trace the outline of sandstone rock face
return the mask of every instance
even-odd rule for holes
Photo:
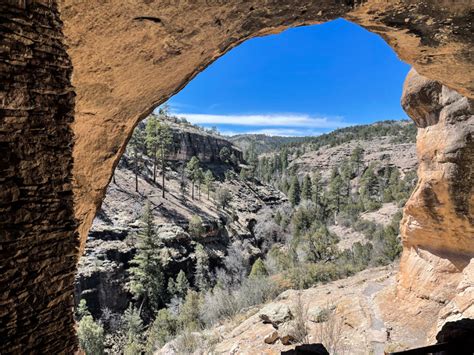
[[[401,230],[404,248],[399,277],[399,290],[401,294],[409,292],[421,298],[426,298],[445,303],[455,297],[459,292],[460,282],[467,275],[474,253],[474,128],[473,101],[448,88],[421,76],[412,70],[407,77],[402,99],[402,106],[411,116],[418,126],[417,148],[419,160],[418,176],[419,180],[416,189],[405,207]],[[460,307],[458,313],[467,312],[474,302],[471,298],[471,302]]]
[[[194,156],[198,157],[201,163],[219,163],[220,159],[219,154],[222,148],[227,147],[231,153],[236,157],[238,161],[243,161],[243,154],[241,150],[235,146],[229,141],[222,137],[199,130],[194,127],[187,128],[182,125],[173,125],[171,126],[173,133],[173,143],[168,156],[168,160],[181,161],[188,161]]]
[[[293,26],[322,23],[342,16],[382,36],[394,49],[401,58],[416,67],[419,72],[471,96],[474,92],[473,82],[470,75],[474,70],[470,56],[472,45],[470,30],[472,4],[464,1],[454,6],[451,1],[432,2],[404,0],[386,2],[379,0],[325,1],[299,0],[269,1],[257,0],[237,2],[207,1],[185,1],[173,2],[133,0],[125,2],[118,0],[95,2],[65,0],[60,3],[70,55],[74,66],[73,82],[77,93],[77,100],[74,130],[76,136],[74,174],[76,216],[80,224],[79,230],[83,242],[97,210],[104,196],[106,187],[134,126],[157,106],[179,90],[204,68],[226,52],[248,38],[278,32]]]
[[[73,134],[70,125],[73,120],[74,94],[70,81],[72,66],[66,52],[61,31],[62,24],[55,3],[50,1],[19,7],[8,1],[1,1],[0,7],[0,354],[51,353],[73,353],[76,346],[72,313],[73,299],[73,283],[77,259],[78,245],[73,214],[73,200],[71,179]]]

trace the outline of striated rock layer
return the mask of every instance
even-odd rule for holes
[[[474,301],[473,295],[474,289],[472,267],[474,255],[474,100],[469,99],[439,83],[421,76],[412,69],[406,79],[402,99],[402,106],[418,126],[417,149],[419,162],[417,187],[405,207],[401,231],[404,248],[399,275],[399,296],[403,297],[407,294],[423,299],[433,300],[444,305],[453,299],[453,304],[448,304],[442,312],[438,329],[447,318],[473,317]]]
[[[72,66],[64,47],[61,31],[62,26],[56,6],[48,1],[44,4],[31,4],[27,8],[13,6],[2,1],[0,5],[0,354],[73,354],[76,344],[72,312],[73,300],[73,285],[78,253],[78,243],[73,212],[73,199],[71,179],[73,134],[70,125],[73,120],[74,94],[70,81]]]

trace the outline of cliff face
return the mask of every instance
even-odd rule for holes
[[[231,153],[236,157],[238,161],[243,161],[243,155],[241,150],[233,145],[230,141],[220,137],[206,133],[188,129],[173,129],[173,147],[168,157],[170,160],[177,161],[188,161],[194,156],[198,157],[201,162],[206,163],[215,163],[220,162],[219,154],[222,148],[227,147]]]
[[[404,248],[399,277],[399,296],[434,300],[442,304],[449,303],[441,313],[438,328],[449,318],[472,317],[474,313],[474,287],[472,281],[472,262],[474,255],[474,128],[473,101],[437,82],[424,78],[412,70],[406,80],[401,104],[418,126],[417,149],[419,164],[418,172],[419,180],[415,191],[405,206],[401,230]]]

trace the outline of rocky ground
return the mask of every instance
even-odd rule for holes
[[[422,329],[429,329],[430,315],[442,306],[428,300],[417,300],[417,312],[409,305],[401,305],[397,303],[397,291],[395,287],[395,281],[398,263],[390,266],[368,269],[348,278],[300,291],[288,290],[279,295],[275,300],[267,304],[252,308],[228,322],[197,336],[213,341],[202,353],[235,354],[277,354],[294,348],[293,335],[301,327],[295,326],[301,318],[297,314],[303,314],[302,319],[309,335],[305,341],[309,343],[324,342],[332,354],[381,354],[386,350],[394,351],[426,345],[427,335]],[[157,354],[175,354],[174,341],[163,347]]]

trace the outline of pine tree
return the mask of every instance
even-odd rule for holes
[[[355,171],[356,176],[359,176],[360,168],[363,165],[364,149],[360,146],[359,145],[352,151],[350,160],[353,165],[354,165]]]
[[[141,353],[143,346],[143,337],[144,327],[143,322],[140,316],[140,311],[131,305],[125,311],[123,316],[124,330],[126,338],[126,344],[124,350],[124,355],[133,355]]]
[[[170,277],[168,284],[168,293],[169,293],[171,297],[176,296],[179,298],[184,299],[190,286],[187,278],[183,270],[182,271],[181,269],[176,278],[176,280],[171,279]]]
[[[210,197],[210,192],[213,188],[213,184],[215,180],[214,176],[211,170],[207,170],[204,176],[204,185],[206,186],[207,194],[207,198],[209,201]]]
[[[134,174],[135,174],[135,191],[138,192],[138,175],[143,165],[143,161],[144,143],[145,140],[144,133],[140,125],[135,128],[133,133],[127,146],[127,149],[129,149],[131,157],[132,157]]]
[[[320,197],[322,189],[321,186],[321,176],[319,172],[315,172],[313,175],[312,180],[312,200],[317,206],[320,202]]]
[[[160,248],[151,210],[150,203],[147,202],[143,216],[143,225],[138,233],[137,253],[131,262],[134,266],[129,269],[130,275],[129,289],[136,299],[141,299],[142,306],[147,300],[152,309],[157,310],[162,305],[165,295],[164,280],[161,261],[159,252]]]
[[[105,342],[104,330],[101,324],[97,322],[95,322],[87,307],[86,301],[83,298],[80,302],[79,307],[77,312],[79,319],[78,325],[77,332],[80,348],[84,351],[86,355],[100,355],[104,354],[104,340]]]
[[[199,168],[196,173],[196,178],[198,193],[198,198],[200,201],[201,197],[201,187],[204,182],[205,176],[202,168]]]
[[[194,237],[199,237],[203,234],[204,230],[202,219],[197,215],[193,215],[190,220],[188,230],[189,228],[189,233]]]
[[[187,175],[191,181],[192,187],[192,198],[194,201],[194,197],[195,185],[199,177],[199,163],[200,165],[199,159],[195,156],[193,156],[186,166],[186,171]]]
[[[225,146],[220,150],[219,155],[219,157],[222,162],[227,163],[229,160],[231,156],[231,154],[230,149],[226,146]]]
[[[312,196],[312,183],[311,179],[309,175],[305,175],[302,186],[301,191],[301,199],[304,200],[311,200]]]
[[[196,285],[200,291],[206,291],[209,287],[210,279],[209,262],[209,258],[207,253],[202,245],[197,243],[195,251],[196,262],[195,273],[195,281]]]
[[[297,206],[300,202],[300,187],[299,182],[297,176],[294,176],[291,183],[288,194],[288,198],[290,202],[293,207]]]
[[[179,312],[178,321],[179,326],[182,330],[189,331],[197,331],[201,329],[200,315],[201,301],[200,295],[195,291],[189,290],[182,305]]]
[[[341,201],[343,197],[343,181],[340,175],[338,174],[333,174],[333,176],[330,182],[329,187],[329,197],[331,202],[331,206],[335,214],[335,215],[339,213],[341,205]]]
[[[256,278],[266,276],[268,275],[268,273],[264,263],[263,262],[261,258],[258,258],[254,263],[252,266],[251,272],[250,273],[250,277]]]

